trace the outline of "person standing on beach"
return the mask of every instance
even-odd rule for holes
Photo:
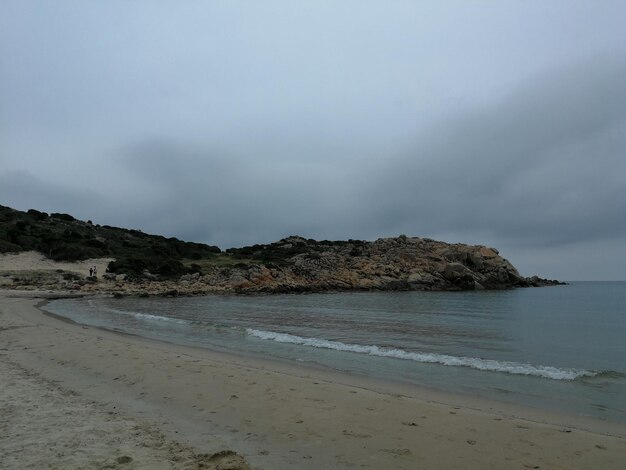
[[[97,266],[94,266],[93,269],[93,276],[96,277],[97,277]]]
[[[93,268],[90,267],[89,270],[89,277],[92,277],[93,275]]]

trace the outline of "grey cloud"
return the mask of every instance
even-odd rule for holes
[[[626,144],[626,62],[623,57],[595,59],[539,78],[494,106],[475,112],[468,112],[441,123],[419,139],[414,149],[392,163],[385,171],[387,177],[377,179],[374,188],[375,198],[372,202],[375,218],[382,217],[386,225],[405,230],[426,233],[442,233],[450,231],[491,231],[495,237],[530,244],[547,244],[594,239],[626,232],[626,187],[618,175],[626,174],[626,161],[622,158]]]
[[[117,160],[120,169],[131,174],[130,179],[142,182],[150,187],[151,198],[137,203],[142,209],[140,214],[135,214],[143,225],[155,230],[177,233],[187,239],[217,243],[222,247],[273,240],[293,233],[311,232],[320,223],[325,230],[335,222],[337,209],[343,208],[339,199],[343,187],[337,179],[344,171],[335,171],[327,162],[319,164],[310,161],[280,162],[268,163],[267,159],[255,160],[217,149],[158,139],[135,144],[124,150]]]
[[[622,149],[626,147],[626,111],[619,104],[626,101],[623,61],[598,59],[541,77],[491,107],[462,113],[441,122],[415,140],[414,149],[399,156],[387,156],[376,164],[366,161],[327,158],[290,159],[277,141],[273,146],[220,146],[163,138],[150,138],[125,146],[109,157],[113,172],[133,186],[88,197],[68,188],[43,187],[31,181],[21,187],[39,187],[30,198],[33,208],[38,200],[56,201],[56,206],[83,210],[86,201],[107,220],[157,233],[226,246],[270,241],[294,233],[317,238],[371,238],[402,233],[518,247],[589,241],[625,234],[626,190],[621,178],[626,172]],[[5,184],[5,194],[19,200],[30,200],[22,193]]]
[[[92,191],[47,182],[25,170],[9,171],[0,173],[0,200],[2,204],[23,210],[33,208],[43,211],[68,213],[86,220],[92,218],[92,209],[102,207],[104,202]]]
[[[295,233],[314,238],[375,238],[403,233],[455,241],[490,244],[531,263],[526,272],[549,275],[546,268],[559,265],[569,273],[568,248],[590,257],[606,247],[625,247],[626,110],[623,2],[607,0],[600,5],[574,1],[483,3],[397,1],[391,7],[375,1],[317,2],[175,2],[28,2],[9,0],[0,3],[0,204],[68,213],[103,224],[125,226],[225,247],[271,241]],[[626,278],[618,256],[611,275]]]

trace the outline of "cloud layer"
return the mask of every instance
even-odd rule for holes
[[[0,203],[22,209],[68,212],[97,223],[120,225],[225,247],[272,241],[294,233],[322,239],[365,238],[405,234],[496,246],[525,273],[564,278],[626,279],[626,158],[626,47],[621,22],[626,10],[620,2],[606,2],[600,7],[581,2],[552,2],[546,6],[513,1],[505,6],[398,2],[384,7],[376,2],[317,3],[298,7],[286,2],[170,5],[147,2],[110,2],[88,6],[80,2],[38,3],[8,1],[0,7],[0,99]],[[584,257],[575,264],[573,253]]]

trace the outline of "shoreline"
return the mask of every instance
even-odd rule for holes
[[[269,357],[244,351],[225,351],[205,346],[177,343],[173,341],[148,337],[108,327],[84,324],[65,316],[53,313],[41,308],[51,301],[64,298],[82,298],[90,295],[62,296],[47,298],[34,306],[43,314],[57,320],[79,326],[86,327],[116,335],[132,337],[138,341],[156,345],[162,344],[183,350],[190,350],[190,354],[205,354],[212,359],[217,359],[226,363],[241,361],[250,367],[303,378],[313,376],[320,380],[379,393],[395,395],[422,400],[426,402],[465,408],[477,411],[524,420],[538,424],[554,425],[617,437],[626,437],[626,423],[608,420],[587,415],[579,415],[566,411],[515,403],[454,391],[414,384],[400,380],[386,379],[345,371],[320,364],[296,361],[277,357]]]
[[[506,468],[527,465],[545,468],[620,468],[626,447],[626,427],[617,423],[536,410],[498,402],[383,381],[260,358],[216,352],[203,348],[177,345],[65,321],[35,308],[43,299],[36,292],[0,291],[0,339],[7,347],[2,356],[93,401],[154,422],[167,437],[179,439],[200,452],[218,452],[226,447],[243,455],[253,468],[346,468],[354,465],[375,468],[415,468],[418,464],[430,468]]]

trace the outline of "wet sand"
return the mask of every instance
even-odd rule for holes
[[[245,458],[251,468],[275,469],[366,468],[461,468],[465,469],[540,468],[547,469],[622,468],[626,451],[626,427],[617,424],[514,407],[494,402],[370,380],[337,373],[169,344],[79,325],[43,314],[36,306],[41,299],[36,292],[0,291],[0,460],[0,468],[40,468],[43,462],[56,468],[246,468],[234,451]]]

